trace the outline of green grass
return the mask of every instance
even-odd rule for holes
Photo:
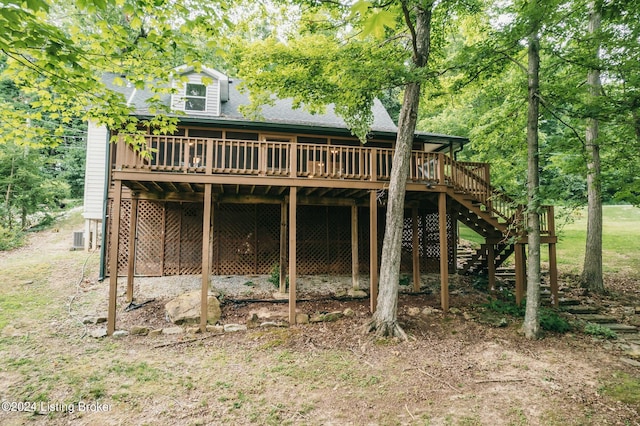
[[[640,208],[629,206],[603,206],[603,267],[605,273],[618,273],[623,272],[640,277],[640,222]],[[559,239],[557,256],[559,265],[569,272],[579,273],[583,267],[586,239],[587,218],[586,209],[581,209],[569,216],[569,222],[558,231]],[[562,225],[561,210],[557,224]]]
[[[640,223],[640,208],[629,206],[603,206],[603,267],[605,273],[626,273],[631,276],[640,277]],[[557,259],[559,267],[565,272],[579,273],[583,267],[586,239],[587,218],[586,209],[582,209],[570,212],[561,208],[556,208],[556,225],[559,241],[557,245]],[[461,239],[469,241],[478,246],[484,242],[482,237],[464,225],[460,225],[459,235]],[[542,262],[548,262],[548,249],[543,245],[542,250]]]

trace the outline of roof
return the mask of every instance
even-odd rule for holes
[[[238,90],[238,81],[229,80],[229,100],[221,103],[221,112],[219,116],[186,113],[175,114],[182,122],[192,124],[201,124],[209,126],[230,126],[248,128],[259,128],[275,130],[304,131],[313,133],[350,136],[351,132],[343,119],[336,114],[333,104],[327,106],[324,114],[312,114],[300,108],[293,108],[291,99],[276,99],[273,105],[262,105],[262,119],[252,120],[244,117],[240,111],[240,105],[249,105],[250,101],[247,94]],[[132,86],[118,86],[113,84],[116,74],[109,73],[104,75],[103,79],[108,88],[123,94],[128,104],[135,106],[135,115],[145,117],[153,115],[148,108],[147,100],[155,94],[147,89],[139,90]],[[380,101],[375,98],[372,111],[375,118],[370,130],[374,137],[395,138],[397,131],[397,127]],[[416,132],[416,138],[420,141],[461,146],[468,141],[466,138],[422,132]],[[169,108],[171,102],[171,94],[163,94],[160,101]],[[217,78],[224,75],[214,70],[207,69],[202,71]],[[176,71],[184,73],[192,70],[188,68],[180,67]]]

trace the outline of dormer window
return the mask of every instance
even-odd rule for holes
[[[197,84],[189,83],[186,85],[185,102],[185,111],[206,111],[206,97],[207,91],[206,86],[202,84]]]

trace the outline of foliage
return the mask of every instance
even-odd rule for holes
[[[600,324],[589,323],[585,325],[584,330],[583,330],[585,334],[591,335],[599,337],[603,337],[607,339],[617,339],[617,334],[612,330],[608,327],[604,326]]]
[[[280,268],[279,264],[274,264],[272,268],[269,276],[267,279],[268,282],[272,284],[275,288],[279,288],[280,286]],[[285,284],[287,288],[289,285],[289,277],[287,276],[285,280]]]
[[[52,177],[46,165],[46,157],[37,149],[26,146],[18,146],[10,142],[0,145],[0,191],[3,195],[4,201],[0,207],[0,223],[9,229],[17,228],[23,230],[28,227],[28,215],[57,206],[61,200],[69,196],[69,185],[61,179]],[[19,227],[16,226],[16,218],[19,218]]]
[[[526,306],[524,301],[519,305],[515,303],[515,296],[509,289],[502,289],[496,298],[490,297],[486,303],[481,306],[491,311],[501,315],[506,315],[518,318],[524,318]],[[554,309],[546,307],[540,307],[539,312],[540,327],[546,331],[561,333],[566,333],[573,329],[572,325]]]
[[[24,233],[17,229],[10,229],[6,228],[0,224],[0,251],[4,251],[13,249],[21,246],[24,240]]]
[[[26,143],[36,141],[48,143],[47,132],[37,125],[25,126],[25,122],[38,123],[46,112],[51,119],[60,121],[53,131],[56,136],[64,133],[64,127],[76,118],[87,119],[132,133],[139,132],[139,124],[166,131],[174,129],[176,118],[166,118],[166,110],[160,101],[160,95],[172,91],[168,83],[172,68],[184,62],[199,67],[204,38],[209,44],[228,21],[222,17],[225,7],[222,1],[212,2],[185,0],[74,0],[70,2],[59,2],[7,0],[0,5],[0,24],[4,30],[0,38],[0,50],[7,63],[1,73],[13,81],[25,95],[23,101],[27,108],[17,108],[10,103],[0,102],[0,132],[6,139]],[[121,95],[109,90],[100,78],[104,72],[113,72],[123,76],[119,84],[129,82],[138,89],[144,88],[151,93],[147,101],[151,114],[160,114],[143,121],[130,116],[132,109]]]

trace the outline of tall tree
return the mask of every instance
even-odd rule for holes
[[[368,329],[382,336],[407,337],[397,322],[397,304],[405,191],[413,137],[415,133],[422,87],[430,76],[429,61],[432,50],[432,20],[436,17],[444,21],[468,12],[474,2],[401,0],[390,2],[359,0],[350,6],[330,1],[300,1],[295,4],[313,4],[317,9],[303,10],[299,25],[301,34],[296,34],[283,41],[276,36],[248,46],[243,45],[234,50],[235,65],[253,99],[255,110],[259,110],[260,103],[269,103],[273,94],[281,98],[292,97],[295,105],[303,106],[312,111],[321,110],[323,106],[332,103],[354,133],[364,142],[371,123],[371,107],[374,99],[390,87],[402,87],[404,94],[398,122],[398,131],[388,192],[385,235],[382,250],[378,305]],[[440,44],[446,39],[440,32],[436,38]]]
[[[381,257],[379,294],[376,309],[368,329],[382,336],[397,336],[406,340],[406,335],[397,322],[397,308],[404,212],[406,181],[409,173],[411,153],[418,115],[421,92],[421,81],[409,81],[404,88],[404,95],[398,121],[398,130],[389,187],[386,216],[386,225]],[[431,48],[431,22],[435,1],[416,2],[414,5],[402,0],[401,5],[405,24],[410,31],[412,51],[411,59],[413,68],[420,69],[427,67]]]
[[[604,291],[602,249],[603,220],[602,215],[602,196],[600,146],[598,138],[599,132],[599,121],[597,113],[592,109],[592,115],[587,118],[585,145],[587,157],[587,187],[588,203],[586,244],[584,264],[581,278],[583,286],[593,291],[600,292]],[[600,2],[591,1],[589,5],[590,12],[588,28],[588,32],[593,43],[594,66],[589,69],[587,75],[587,81],[590,97],[595,100],[600,96],[602,91],[599,66],[598,62],[600,46],[599,37],[601,22]]]
[[[540,96],[539,89],[540,51],[540,41],[539,37],[540,25],[540,11],[536,0],[531,0],[528,6],[529,35],[528,40],[528,96],[527,139],[528,163],[527,174],[527,224],[526,228],[528,236],[527,294],[525,315],[523,330],[527,338],[536,338],[540,330],[539,316],[540,286],[541,275],[540,266],[540,237],[539,158],[538,123]]]

